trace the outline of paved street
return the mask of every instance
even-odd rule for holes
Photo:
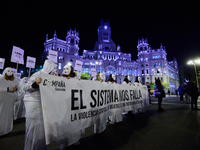
[[[200,150],[200,111],[195,111],[190,109],[190,104],[188,104],[184,101],[180,101],[178,97],[172,96],[165,98],[162,104],[163,109],[165,109],[165,112],[157,112],[157,99],[152,98],[152,103],[147,109],[145,113],[139,113],[137,114],[124,116],[124,120],[120,123],[116,123],[112,125],[108,124],[106,131],[100,134],[93,134],[93,127],[87,128],[85,133],[82,137],[79,145],[73,145],[65,149],[68,150],[189,150]],[[0,137],[0,150],[23,150],[24,144],[25,120],[21,119],[14,122],[14,127],[13,131],[6,135]],[[53,143],[47,146],[47,150],[55,150],[56,148]],[[198,106],[200,109],[200,98],[198,101]]]

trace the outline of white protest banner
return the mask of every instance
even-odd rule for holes
[[[49,50],[49,52],[48,59],[54,62],[55,63],[57,63],[58,52],[57,51]]]
[[[4,58],[0,58],[0,69],[4,69],[4,67],[5,59]]]
[[[144,85],[139,86],[127,85],[112,84],[105,82],[93,81],[85,80],[69,79],[62,77],[54,76],[41,73],[42,82],[40,86],[41,99],[43,111],[44,124],[45,128],[46,142],[48,144],[53,140],[61,140],[60,137],[65,138],[65,136],[69,135],[93,125],[99,120],[107,119],[108,116],[113,116],[117,122],[117,117],[123,112],[130,111],[137,112],[145,109],[148,104],[148,94],[147,87]]]
[[[104,77],[103,81],[107,80],[106,79],[106,75],[104,71],[103,73],[103,77]]]
[[[76,60],[75,65],[74,71],[75,69],[77,72],[77,77],[80,78],[81,76],[82,64],[84,63],[82,61]]]
[[[91,68],[91,76],[94,78],[96,78],[96,69],[95,68]]]
[[[11,57],[11,62],[18,63],[16,64],[20,63],[18,64],[24,64],[24,59],[23,54],[24,56],[24,50],[18,47],[14,46],[13,47]]]
[[[28,56],[27,55],[26,67],[29,68],[35,68],[35,66],[36,58]]]

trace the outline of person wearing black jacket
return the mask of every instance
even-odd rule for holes
[[[191,110],[198,110],[197,105],[197,100],[199,95],[198,90],[200,88],[198,88],[195,80],[193,79],[192,79],[189,84],[189,93],[191,97]],[[194,106],[193,105],[195,105],[195,109]]]

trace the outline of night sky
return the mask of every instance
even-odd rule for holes
[[[52,38],[55,30],[57,33],[57,37],[64,40],[69,29],[75,29],[79,31],[80,40],[79,49],[80,47],[79,54],[82,55],[82,49],[93,50],[95,43],[97,40],[97,29],[102,18],[105,21],[109,20],[111,28],[111,34],[113,41],[121,46],[121,51],[123,52],[132,54],[132,60],[137,60],[137,41],[143,37],[147,39],[152,49],[156,49],[160,47],[160,43],[166,47],[167,57],[169,61],[175,57],[177,60],[179,65],[185,65],[189,59],[194,59],[200,57],[200,5],[197,3],[193,3],[190,1],[151,1],[120,1],[83,1],[70,1],[66,0],[60,1],[27,1],[10,1],[0,2],[0,58],[6,58],[5,67],[16,64],[10,62],[10,58],[13,44],[25,50],[25,63],[26,61],[26,56],[38,57],[42,52],[44,48],[43,44],[48,33],[50,39]]]

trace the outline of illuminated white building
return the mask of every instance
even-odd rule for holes
[[[138,40],[137,51],[138,49],[138,59],[134,61],[131,58],[131,53],[122,53],[119,44],[117,47],[111,38],[111,28],[109,22],[104,22],[102,21],[98,29],[98,40],[95,44],[94,50],[88,50],[84,49],[81,57],[79,54],[79,33],[75,30],[70,29],[67,33],[66,39],[62,40],[57,38],[56,31],[54,34],[53,38],[49,39],[47,34],[46,38],[46,42],[44,44],[44,53],[47,57],[48,50],[53,50],[58,51],[58,59],[59,73],[61,74],[63,68],[65,64],[70,63],[74,66],[76,60],[82,60],[83,64],[82,72],[86,73],[91,74],[91,68],[96,68],[96,72],[105,72],[107,80],[110,74],[115,74],[117,83],[122,83],[124,79],[125,75],[130,75],[132,83],[135,81],[136,76],[141,76],[141,81],[144,85],[147,82],[153,82],[154,84],[156,78],[161,78],[159,79],[166,83],[169,83],[170,87],[172,93],[175,93],[175,89],[177,89],[179,85],[179,80],[178,65],[176,59],[172,61],[167,61],[167,54],[165,48],[161,45],[159,49],[152,49],[148,43],[147,39]]]

